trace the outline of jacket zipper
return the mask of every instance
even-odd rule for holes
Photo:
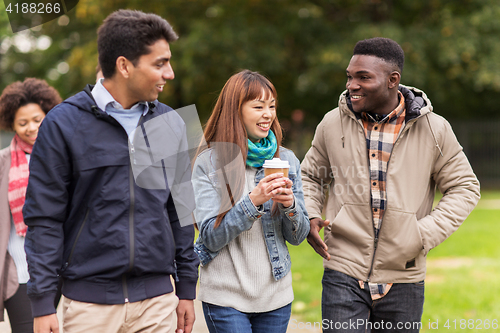
[[[129,215],[129,241],[130,245],[129,256],[129,267],[127,271],[128,273],[133,269],[134,263],[135,242],[134,223],[135,196],[134,187],[134,180],[132,168],[133,168],[132,162],[130,160],[129,165],[130,166],[129,173],[130,202]],[[129,302],[126,274],[125,272],[122,276],[122,285],[125,303]],[[114,117],[110,116],[125,132],[127,136],[127,143],[129,139],[128,134],[121,124],[117,121]],[[141,114],[137,127],[143,123],[144,119],[144,114]],[[154,106],[150,105],[153,103],[148,103],[148,111],[152,110]],[[77,240],[83,228],[83,224],[77,236]],[[96,107],[94,105],[92,109],[95,112]],[[70,255],[70,259],[74,249],[74,246]],[[69,264],[69,259],[65,266],[67,267]],[[134,152],[134,148],[132,144],[132,153]]]
[[[125,274],[123,274],[122,277],[122,285],[124,296],[124,301],[125,303],[129,303],[128,292],[127,283]]]
[[[130,196],[129,219],[129,267],[127,273],[133,269],[134,265],[135,242],[134,221],[135,199],[134,180],[132,160],[129,163],[129,186]],[[125,303],[128,303],[129,301],[126,273],[122,274],[122,285]],[[138,127],[142,124],[144,119],[144,115],[141,115],[137,127]],[[132,143],[131,151],[134,153],[133,141]],[[151,107],[148,103],[148,109],[151,109]],[[127,140],[129,140],[128,135],[127,136]]]
[[[131,271],[134,265],[135,240],[134,223],[135,196],[134,187],[134,179],[132,170],[132,166],[130,166],[129,173],[130,196],[129,220],[129,236],[130,248],[129,267],[128,271]]]
[[[134,263],[135,242],[134,221],[135,198],[134,185],[134,180],[131,162],[130,161],[129,178],[130,204],[129,211],[129,266],[127,272],[129,272],[133,269]],[[129,302],[126,276],[126,272],[122,276],[122,284],[125,304]]]
[[[66,269],[69,265],[73,256],[76,245],[79,238],[82,232],[88,218],[90,210],[90,208],[87,208],[84,219],[81,226],[80,227],[76,237],[75,242],[74,242],[67,261],[66,262],[64,266],[64,269]]]
[[[375,228],[373,228],[375,238],[374,239],[374,248],[373,255],[371,261],[370,269],[368,274],[367,281],[368,282],[370,281],[370,277],[372,273],[374,264],[375,254],[376,251],[378,246],[378,234],[375,235]],[[371,178],[370,167],[369,156],[368,147],[366,150],[366,155],[368,167],[368,172],[369,186],[371,183]],[[366,135],[364,131],[364,126],[361,124],[356,120],[357,124],[358,123],[361,128],[363,136],[363,139],[366,146]],[[374,223],[373,220],[373,214],[370,209],[372,226],[372,228]],[[370,199],[371,197],[371,185],[370,188]],[[380,233],[380,228],[379,231]]]
[[[372,273],[374,264],[375,254],[376,251],[378,246],[378,236],[375,236],[375,229],[374,232],[374,248],[373,255],[371,259],[371,263],[369,272],[367,277],[367,281],[365,282],[370,282],[370,277]],[[360,123],[358,119],[354,117],[355,116],[348,112],[348,116],[354,120],[360,127],[361,129],[361,133],[363,137],[363,141],[366,146],[366,135],[364,130],[364,126]],[[370,180],[371,175],[370,172],[369,155],[368,148],[366,148],[366,158],[368,166],[368,174],[369,184],[371,184],[371,178]],[[372,226],[373,228],[373,214],[371,213]],[[371,197],[371,192],[370,194],[370,199]],[[380,228],[379,231],[380,233]]]

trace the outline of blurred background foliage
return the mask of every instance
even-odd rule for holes
[[[500,103],[500,2],[496,0],[224,0],[217,1],[201,0],[105,0],[80,0],[79,4],[65,16],[35,28],[12,34],[3,2],[0,6],[0,89],[13,82],[31,76],[43,78],[58,89],[64,99],[77,92],[87,84],[95,82],[95,68],[97,64],[96,29],[107,15],[120,8],[137,9],[158,14],[170,22],[181,38],[172,45],[172,62],[176,77],[160,96],[160,100],[175,108],[195,103],[204,123],[210,112],[218,93],[229,76],[243,68],[259,71],[269,77],[278,90],[280,118],[288,132],[298,124],[303,128],[314,128],[325,113],[336,106],[339,94],[345,89],[345,71],[357,40],[378,36],[390,37],[400,43],[407,54],[402,83],[422,88],[432,100],[436,112],[450,119],[499,119],[499,114],[491,113]]]
[[[356,42],[361,39],[379,36],[392,38],[401,44],[407,56],[401,83],[418,87],[425,91],[433,103],[435,112],[457,124],[454,128],[484,187],[500,186],[500,112],[495,112],[500,104],[500,0],[172,0],[80,0],[75,9],[59,19],[14,35],[9,25],[4,3],[0,1],[0,92],[8,84],[26,77],[44,78],[66,98],[79,91],[88,83],[95,82],[95,70],[97,63],[96,30],[106,16],[120,8],[137,9],[158,14],[170,22],[181,38],[172,45],[172,64],[177,78],[166,85],[159,99],[175,108],[195,104],[204,124],[224,83],[235,72],[244,68],[259,71],[271,79],[278,91],[280,119],[285,129],[286,145],[294,150],[300,160],[309,147],[314,129],[325,113],[336,107],[339,95],[345,88],[346,69]],[[498,273],[480,260],[472,260],[479,266],[468,269],[468,274],[443,266],[450,276],[443,279],[431,279],[441,274],[440,265],[433,265],[431,259],[429,284],[430,294],[424,315],[424,328],[428,319],[469,318],[493,318],[498,312],[498,300],[477,309],[474,304],[499,294],[490,288]],[[321,263],[311,269],[311,260],[320,260],[305,243],[293,253],[295,290],[298,303],[306,303],[313,320],[319,320],[319,308]],[[465,249],[475,248],[470,243],[471,230],[461,228],[454,239],[464,236],[469,243],[448,241],[442,249],[447,250],[446,244]],[[499,219],[487,212],[469,226],[490,234],[484,223],[495,223]],[[476,284],[477,277],[469,274],[478,274],[490,280]],[[449,256],[446,250],[430,256]],[[484,237],[478,234],[478,242],[484,245]],[[452,251],[450,255],[463,255]]]

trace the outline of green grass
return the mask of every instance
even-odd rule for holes
[[[292,305],[292,313],[308,322],[321,322],[321,280],[323,272],[323,260],[305,240],[300,246],[288,246],[292,261],[292,271],[293,287],[295,299]]]
[[[496,331],[500,331],[500,244],[498,240],[498,231],[500,227],[500,192],[484,192],[478,206],[460,228],[443,243],[429,253],[428,258],[424,312],[422,320],[423,326],[422,332],[456,332],[460,331],[475,332],[493,331],[490,325],[495,318],[499,327]],[[322,260],[306,242],[297,247],[289,246],[292,260],[293,284],[295,299],[292,309],[294,315],[308,322],[321,322],[321,296]],[[448,319],[449,328],[444,327]],[[490,321],[485,327],[485,319]],[[439,329],[429,329],[431,323],[433,328]],[[486,329],[489,323],[490,328]]]

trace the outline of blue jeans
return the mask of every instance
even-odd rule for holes
[[[244,313],[230,307],[223,307],[203,302],[203,308],[206,322],[210,333],[267,333],[271,332],[276,333],[286,333],[291,313],[291,303],[281,308],[272,311],[260,313]]]
[[[424,296],[424,282],[414,283],[394,283],[389,292],[380,299],[373,301],[368,288],[361,289],[358,280],[345,274],[333,270],[325,269],[322,282],[323,286],[322,301],[323,333],[338,332],[393,332],[404,332],[413,333],[419,332],[423,310]]]

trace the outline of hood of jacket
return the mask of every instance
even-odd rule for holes
[[[399,85],[398,90],[401,92],[405,99],[406,117],[405,122],[407,123],[422,116],[429,114],[433,111],[433,108],[430,100],[422,90],[414,87]],[[340,95],[339,102],[339,108],[341,112],[355,119],[360,119],[361,115],[353,110],[348,90],[346,90]],[[341,125],[341,135],[342,147],[345,148],[344,141],[345,143],[344,127],[342,117],[340,117]],[[438,149],[441,150],[435,136],[435,133],[429,121],[427,121],[435,142]]]

